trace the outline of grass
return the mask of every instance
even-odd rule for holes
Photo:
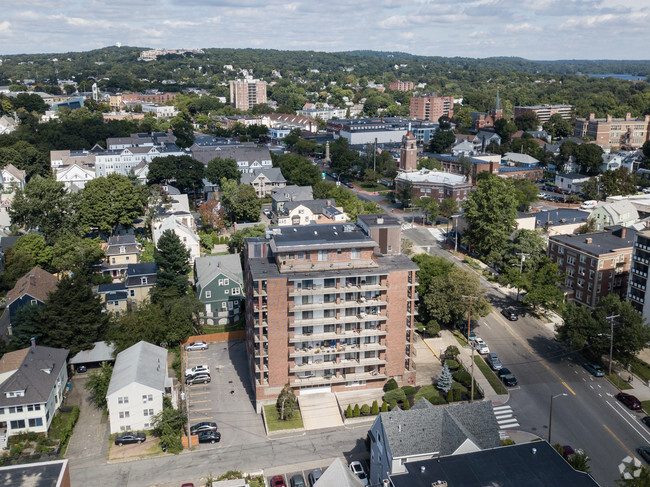
[[[206,324],[201,326],[201,334],[221,333],[222,332],[244,330],[245,328],[245,320],[240,320],[234,323],[223,325],[210,325]]]
[[[633,373],[646,382],[650,381],[650,365],[642,360],[638,358],[633,358],[631,364],[631,369]]]
[[[610,375],[606,375],[607,379],[616,387],[620,390],[623,390],[632,389],[632,386],[628,384],[626,380],[620,377],[616,374],[612,374]]]
[[[648,415],[650,416],[650,400],[646,401],[641,401],[643,411]]]
[[[367,191],[372,191],[376,192],[381,191],[386,191],[390,189],[385,186],[377,183],[367,182],[361,182],[363,183],[358,183],[358,186]]]
[[[272,404],[264,406],[265,415],[268,428],[270,432],[284,430],[304,428],[302,419],[299,408],[294,412],[292,418],[281,422],[278,417],[278,413],[275,404]]]
[[[461,346],[466,347],[464,346],[468,346],[468,344],[467,340],[463,334],[458,330],[453,330],[452,333]]]
[[[490,369],[480,356],[475,356],[474,359],[475,363],[481,371],[490,384],[494,391],[498,394],[507,394],[507,390],[500,380],[498,378]]]

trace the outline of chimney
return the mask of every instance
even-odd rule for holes
[[[30,285],[31,286],[35,287],[36,285],[36,280],[35,275],[31,274],[29,275]]]
[[[612,116],[609,114],[607,114],[606,117],[606,122],[611,122],[612,120]]]
[[[35,337],[31,337],[31,348],[34,349],[36,345],[36,341]]]
[[[589,116],[589,120],[594,120],[595,118],[595,113],[590,113]]]
[[[219,260],[217,263],[218,268],[221,268],[221,263]]]
[[[588,237],[590,238],[586,238],[585,241],[586,244],[592,244],[592,240],[593,242],[592,238]]]
[[[627,114],[626,112],[625,119],[626,120],[630,120],[632,119],[631,114],[629,111]]]
[[[383,216],[377,216],[377,224],[381,225],[382,223],[383,225],[384,221]]]
[[[626,228],[624,228],[626,227],[622,228],[620,234],[620,238],[624,239],[625,237],[626,239]]]

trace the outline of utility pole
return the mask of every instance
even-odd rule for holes
[[[471,358],[471,390],[470,403],[472,403],[474,398],[474,390],[475,386],[474,377],[474,360],[475,346],[471,344],[471,351],[472,349]]]
[[[528,253],[520,252],[516,252],[516,256],[517,255],[521,257],[520,266],[520,281],[523,271],[523,264],[525,260],[525,256],[531,255]],[[517,288],[517,297],[516,301],[519,302],[520,287],[520,283],[518,283]]]
[[[467,340],[469,344],[470,338],[469,340],[470,333],[471,321],[471,307],[472,301],[478,300],[480,298],[476,296],[468,296],[464,295],[462,296],[464,299],[468,299],[468,305],[469,303],[468,312]]]
[[[607,317],[604,319],[610,323],[610,341],[609,364],[609,374],[611,377],[612,371],[613,346],[614,321],[614,320],[620,316],[621,315],[612,315]]]
[[[551,444],[551,433],[552,419],[553,399],[557,397],[565,396],[569,395],[566,393],[563,393],[552,396],[551,395],[550,404],[549,420],[548,437],[548,443]]]
[[[376,172],[376,160],[377,142],[377,138],[375,138],[374,148],[373,157],[373,172],[377,173]]]

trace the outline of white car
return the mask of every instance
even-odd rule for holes
[[[474,346],[477,351],[481,354],[488,354],[490,353],[489,349],[487,345],[480,337],[476,337],[474,340]]]
[[[362,465],[359,461],[354,461],[349,464],[349,468],[362,482],[364,486],[369,486],[368,478]]]
[[[197,342],[192,342],[184,346],[186,351],[205,350],[209,348],[209,346],[207,342],[199,341],[195,341]]]
[[[186,377],[194,375],[198,373],[209,373],[209,366],[204,364],[203,365],[199,365],[186,369],[185,373]]]

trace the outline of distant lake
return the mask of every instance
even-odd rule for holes
[[[588,74],[589,77],[604,78],[614,78],[622,80],[631,81],[645,81],[647,77],[643,76],[637,76],[625,74]]]

